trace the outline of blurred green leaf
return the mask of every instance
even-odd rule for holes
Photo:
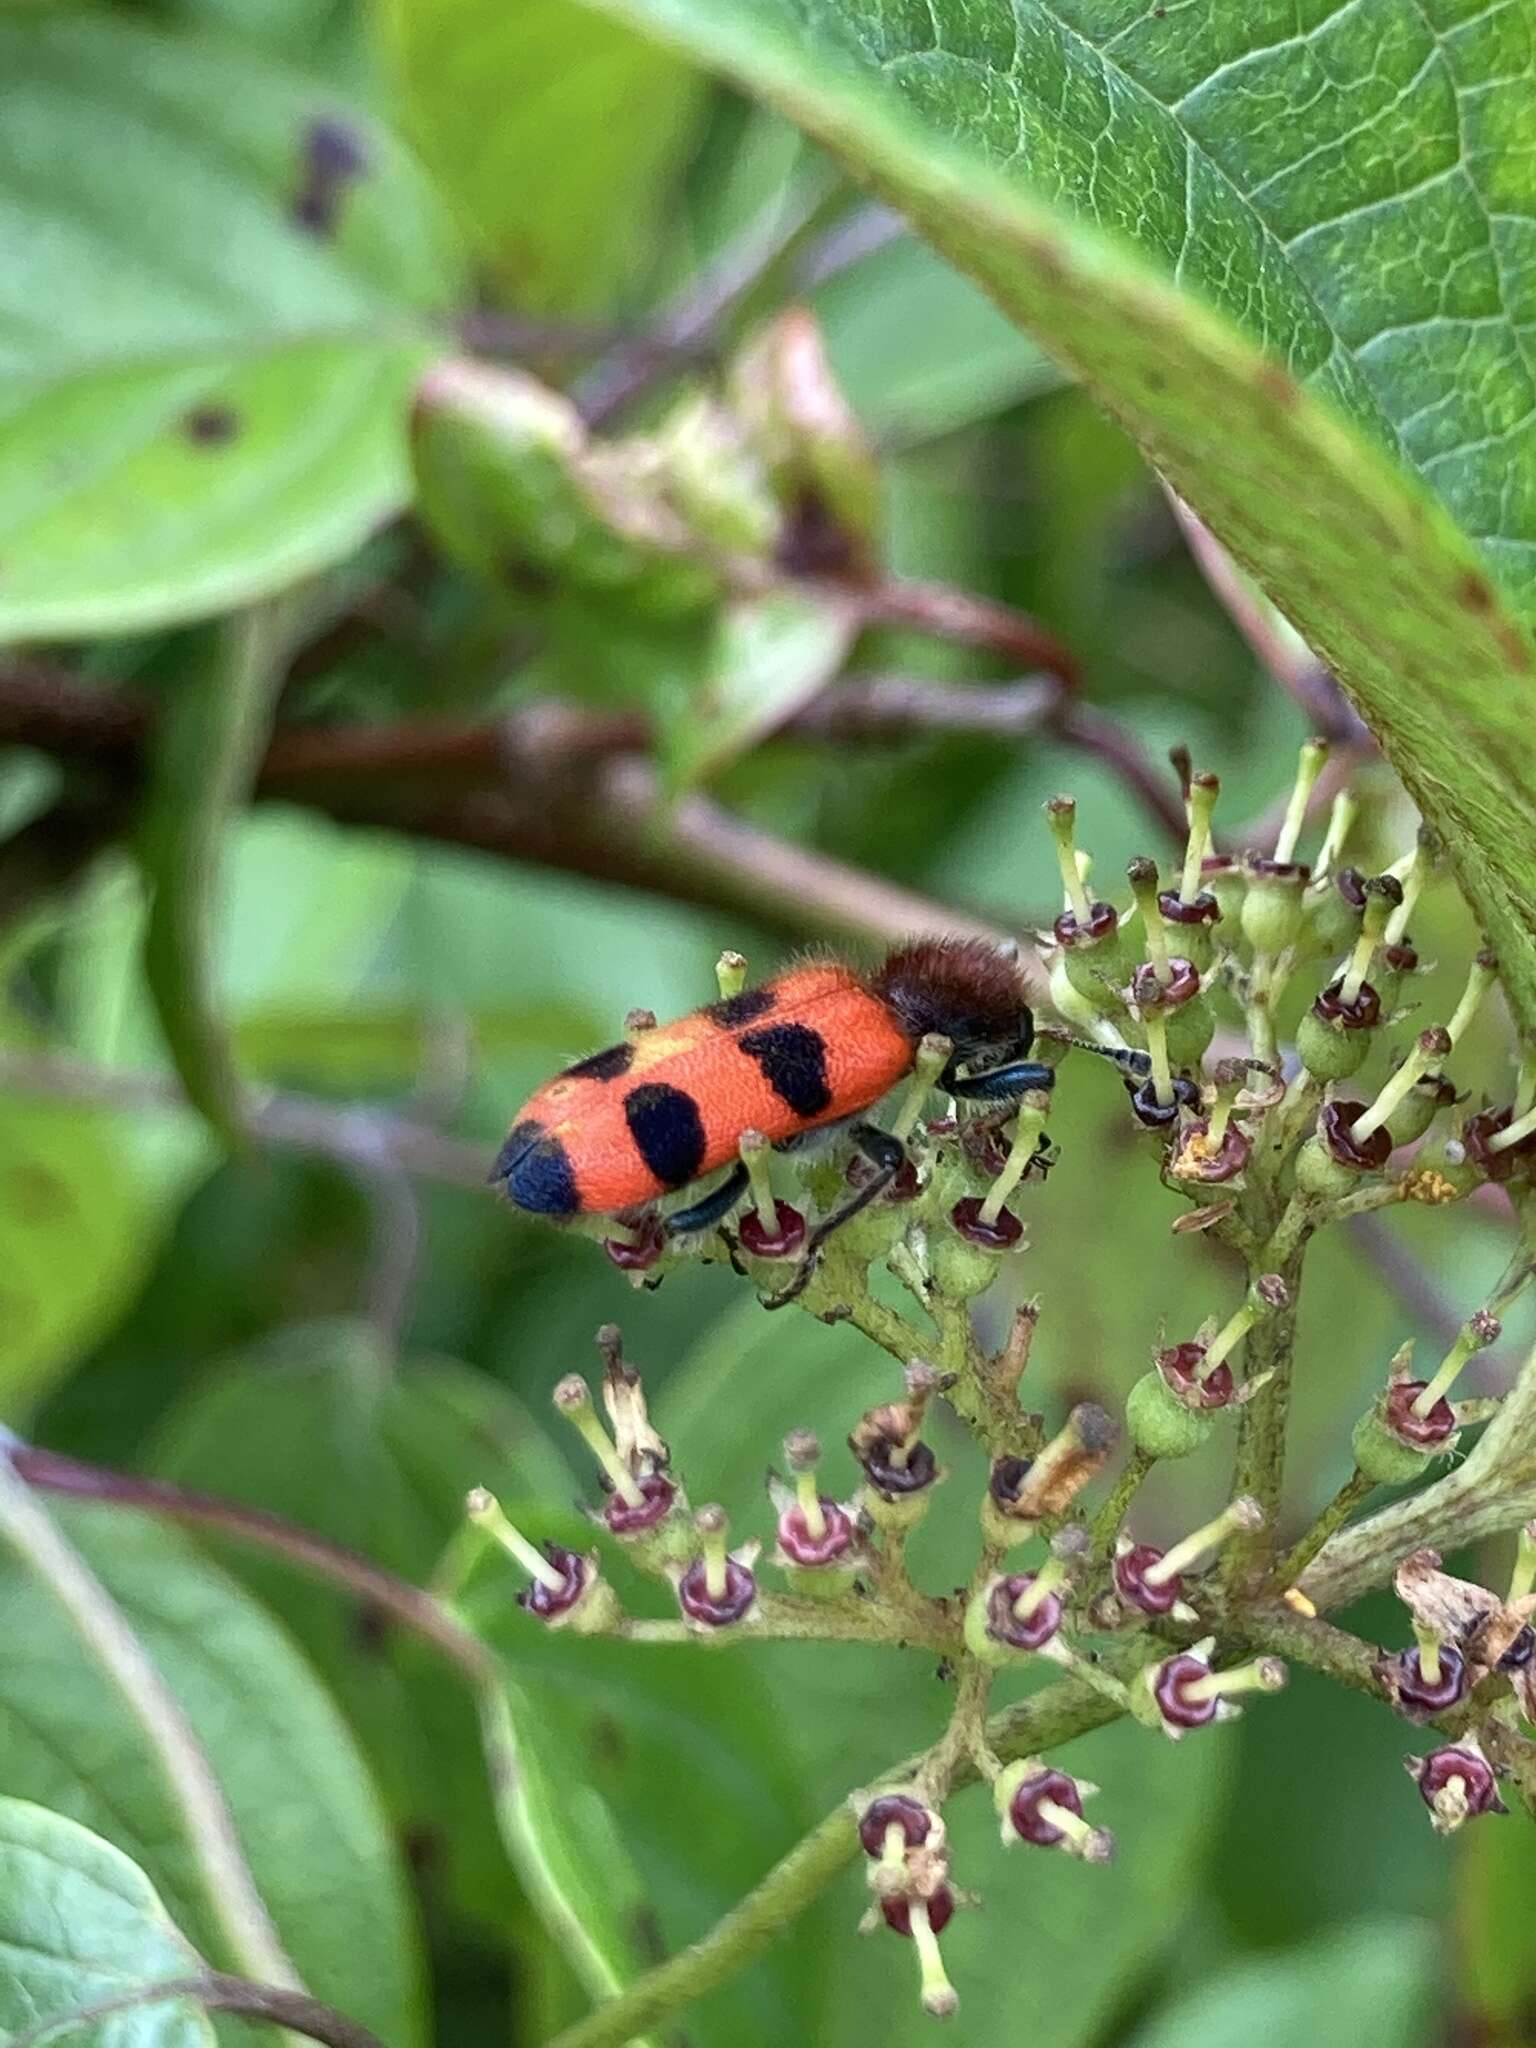
[[[1436,2020],[1439,1965],[1432,1928],[1418,1921],[1361,1922],[1294,1949],[1231,1964],[1203,1986],[1177,2000],[1132,2037],[1128,2048],[1256,2048],[1326,2048],[1353,2041],[1368,2042],[1371,2048],[1422,2048],[1439,2037]]]
[[[1367,25],[1350,9],[1300,36],[1280,0],[1254,20],[1230,10],[1190,34],[1180,13],[1120,0],[1082,26],[1079,9],[943,1],[891,15],[869,1],[594,0],[601,13],[644,26],[763,96],[859,168],[1095,392],[1342,679],[1448,848],[1526,1024],[1536,1024],[1536,937],[1525,914],[1536,882],[1536,730],[1523,710],[1532,647],[1488,576],[1490,559],[1523,597],[1536,556],[1536,491],[1508,480],[1536,429],[1531,377],[1517,338],[1527,269],[1502,263],[1492,237],[1530,210],[1530,158],[1498,147],[1522,116],[1530,59],[1527,26],[1511,9],[1453,26],[1397,0]],[[1389,452],[1397,442],[1467,522],[1465,533]],[[1439,302],[1450,264],[1458,282],[1452,309]],[[1483,371],[1457,383],[1472,348]]]
[[[725,605],[718,616],[698,675],[691,678],[677,674],[657,695],[662,758],[673,788],[684,788],[713,776],[816,695],[837,675],[858,632],[855,617],[833,601],[809,598],[787,591]]]
[[[912,446],[987,419],[1018,402],[1055,388],[1063,379],[1056,365],[976,287],[909,234],[904,233],[816,287],[809,297],[821,321],[832,366],[869,431],[887,448]]]
[[[237,1145],[244,1136],[242,1088],[228,1031],[214,991],[214,926],[225,836],[235,814],[247,802],[259,759],[265,750],[289,638],[287,607],[265,606],[245,611],[191,632],[173,658],[155,728],[146,792],[138,823],[138,851],[151,896],[144,957],[146,978],[186,1097],[227,1145]]]
[[[526,1619],[506,1598],[515,1580],[504,1566],[500,1601],[489,1566],[475,1588],[475,1619],[506,1653],[515,1755],[521,1760],[506,1818],[521,1872],[556,1936],[574,1944],[570,1915],[580,1914],[611,1975],[624,1980],[714,1924],[818,1816],[781,1725],[774,1689],[762,1685],[773,1651],[725,1652],[715,1658],[695,1647],[637,1647],[557,1636]],[[782,2014],[803,1997],[801,1964],[779,1944],[751,1970],[688,2012],[687,2036],[705,2047],[777,2038]]]
[[[0,233],[8,252],[0,293],[0,639],[119,631],[208,614],[270,592],[346,554],[408,494],[401,425],[409,387],[457,281],[430,193],[390,135],[328,90],[225,42],[155,32],[115,15],[49,11],[33,19],[0,14],[0,72],[7,80],[7,123],[0,149]]]
[[[633,290],[692,138],[704,90],[691,69],[628,28],[596,19],[569,0],[522,0],[510,9],[493,0],[390,0],[384,9],[385,48],[412,137],[498,279],[508,302],[524,313],[594,313],[610,309]]]
[[[148,1198],[119,1142],[118,1121],[111,1113],[83,1106],[8,1095],[0,1113],[0,1414],[19,1422],[81,1348],[95,1341],[121,1313],[158,1249],[165,1222],[158,1202]]]
[[[1509,1817],[1466,1827],[1455,1846],[1456,1937],[1451,1947],[1459,2004],[1492,2044],[1516,2043],[1527,2033],[1536,2001],[1536,1958],[1529,1935],[1536,1903],[1536,1824],[1511,1795]]]
[[[463,1498],[471,1486],[487,1485],[517,1513],[524,1499],[563,1500],[570,1490],[569,1470],[525,1408],[491,1379],[445,1359],[392,1361],[363,1325],[338,1321],[296,1330],[230,1361],[188,1395],[164,1424],[154,1461],[157,1470],[185,1484],[283,1515],[420,1584],[426,1581],[462,1520]],[[354,1600],[296,1574],[292,1566],[248,1544],[210,1540],[223,1565],[279,1614],[330,1683],[365,1745],[399,1819],[466,1900],[486,1914],[506,1888],[490,1836],[491,1806],[472,1711],[458,1681],[437,1660],[413,1655]]]
[[[183,2000],[139,2007],[78,2028],[65,2025],[68,2015],[119,1996],[136,1985],[169,1982],[200,1974],[201,1959],[172,1923],[146,1875],[112,1845],[70,1820],[23,1800],[0,1798],[0,2033],[6,2037],[50,2026],[49,2042],[89,2041],[99,2048],[212,2048],[214,2033],[201,2009]]]
[[[286,1949],[310,1989],[402,2048],[420,2040],[420,1961],[402,1872],[373,1786],[330,1700],[286,1637],[238,1587],[178,1537],[127,1510],[95,1506],[58,1512],[66,1534],[121,1609],[186,1713],[225,1793],[250,1870]],[[0,1634],[9,1646],[0,1674],[0,1788],[37,1800],[98,1831],[144,1867],[175,1918],[215,1966],[228,1962],[198,1867],[143,1729],[43,1582],[9,1556],[0,1563]]]

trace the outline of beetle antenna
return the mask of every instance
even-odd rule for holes
[[[1146,1051],[1124,1046],[1109,1046],[1069,1035],[1066,1041],[1072,1047],[1093,1053],[1109,1060],[1126,1073],[1140,1079],[1146,1079],[1152,1072],[1150,1056]]]

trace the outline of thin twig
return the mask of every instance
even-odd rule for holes
[[[1159,771],[1129,728],[1079,699],[1062,706],[1049,728],[1058,740],[1102,761],[1134,793],[1174,846],[1182,848],[1188,834],[1182,798],[1170,774]]]
[[[8,2037],[7,2048],[39,2048],[62,2032],[77,2033],[113,2015],[186,1999],[212,2012],[225,2012],[271,2023],[332,2048],[384,2048],[376,2036],[358,2022],[302,1992],[219,1972],[209,1972],[184,1978],[139,1985],[82,2008],[50,2016]]]
[[[84,1645],[115,1687],[160,1766],[215,1916],[233,1956],[244,1969],[287,1990],[303,1992],[303,1986],[286,1954],[244,1856],[236,1826],[218,1779],[184,1712],[116,1603],[35,1499],[19,1469],[8,1456],[0,1455],[0,1533],[66,1614]]]
[[[486,1188],[487,1161],[481,1149],[371,1107],[339,1107],[297,1096],[254,1091],[248,1114],[249,1127],[258,1138],[272,1145],[327,1155],[354,1169],[376,1172],[386,1167],[393,1172],[478,1190]],[[127,1109],[166,1108],[191,1112],[177,1083],[168,1076],[102,1068],[66,1056],[0,1052],[0,1088],[20,1094]]]
[[[717,352],[726,320],[769,273],[778,267],[820,218],[829,200],[826,181],[815,178],[790,202],[777,195],[711,262],[691,275],[686,285],[654,314],[643,331],[611,351],[576,384],[574,399],[590,424],[605,423],[634,403],[678,356],[697,359]]]
[[[494,1675],[494,1661],[481,1642],[429,1593],[355,1553],[269,1511],[188,1489],[160,1479],[112,1471],[34,1445],[16,1444],[7,1451],[12,1468],[31,1487],[80,1499],[118,1503],[186,1524],[210,1529],[282,1557],[300,1570],[329,1583],[427,1642],[473,1682],[489,1681]]]

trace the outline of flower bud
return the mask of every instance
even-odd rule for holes
[[[1432,1825],[1437,1833],[1450,1834],[1470,1819],[1490,1812],[1501,1814],[1509,1811],[1499,1796],[1493,1769],[1475,1737],[1469,1736],[1454,1745],[1440,1748],[1423,1757],[1409,1756],[1403,1760],[1430,1812]]]
[[[1108,1830],[1092,1828],[1083,1818],[1083,1802],[1096,1788],[1082,1783],[1032,1757],[1012,1764],[1000,1773],[992,1787],[994,1803],[1000,1817],[1003,1845],[1021,1842],[1040,1847],[1060,1849],[1087,1862],[1102,1863],[1111,1860],[1116,1845]]]
[[[518,1605],[546,1625],[580,1634],[607,1632],[620,1620],[619,1600],[601,1573],[596,1552],[584,1557],[556,1543],[534,1546],[506,1517],[495,1497],[483,1488],[472,1489],[465,1499],[465,1512],[470,1524],[490,1538],[525,1570],[531,1583],[517,1597]]]
[[[733,1554],[728,1549],[729,1522],[722,1507],[711,1505],[698,1509],[693,1521],[699,1540],[699,1553],[677,1579],[677,1597],[684,1616],[696,1630],[706,1633],[746,1621],[752,1614],[757,1600],[757,1583],[751,1567],[757,1553],[755,1544]]]

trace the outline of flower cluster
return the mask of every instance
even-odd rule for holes
[[[1049,1419],[1020,1400],[1041,1302],[1028,1300],[994,1349],[972,1310],[1006,1266],[1027,1256],[1026,1196],[1050,1171],[1049,1090],[955,1092],[951,1044],[926,1038],[885,1123],[900,1170],[843,1147],[778,1153],[753,1132],[740,1143],[747,1199],[737,1222],[669,1236],[652,1216],[603,1228],[608,1255],[646,1286],[693,1259],[724,1256],[769,1302],[852,1323],[893,1359],[890,1399],[846,1421],[857,1486],[828,1482],[817,1438],[795,1430],[770,1476],[764,1540],[733,1545],[722,1506],[693,1507],[615,1329],[599,1332],[605,1424],[581,1375],[560,1381],[554,1401],[593,1453],[601,1492],[591,1552],[530,1545],[484,1495],[471,1498],[472,1525],[515,1557],[527,1580],[521,1604],[544,1625],[643,1638],[670,1631],[719,1646],[748,1636],[882,1642],[939,1654],[954,1686],[952,1716],[932,1747],[849,1799],[871,1897],[866,1924],[912,1942],[928,2012],[955,2010],[940,1938],[965,1897],[952,1874],[946,1806],[974,1780],[989,1783],[1004,1840],[1102,1864],[1115,1842],[1084,1816],[1094,1790],[1041,1753],[1075,1731],[1120,1716],[1176,1741],[1232,1718],[1302,1661],[1363,1690],[1438,1742],[1409,1766],[1438,1831],[1503,1808],[1499,1783],[1536,1790],[1536,1524],[1522,1531],[1511,1583],[1499,1593],[1447,1575],[1423,1536],[1517,1528],[1535,1480],[1536,1368],[1501,1398],[1458,1399],[1460,1375],[1494,1343],[1531,1278],[1536,1203],[1536,1056],[1518,1056],[1510,1086],[1489,1103],[1457,1085],[1457,1048],[1498,981],[1495,961],[1479,951],[1449,1016],[1424,1017],[1412,920],[1437,858],[1424,836],[1373,873],[1348,863],[1359,814],[1348,789],[1335,793],[1309,857],[1306,836],[1327,749],[1310,742],[1274,842],[1242,855],[1216,842],[1217,778],[1186,775],[1187,845],[1175,871],[1132,860],[1125,903],[1093,892],[1070,798],[1046,806],[1064,904],[1043,941],[1056,1012],[1032,1048],[1047,1076],[1084,1045],[1115,1060],[1150,1171],[1190,1203],[1175,1229],[1208,1232],[1245,1263],[1248,1284],[1195,1327],[1165,1332],[1117,1418],[1091,1400]],[[1285,1490],[1286,1422],[1308,1243],[1339,1220],[1404,1202],[1438,1206],[1498,1189],[1520,1224],[1519,1245],[1492,1300],[1474,1307],[1440,1361],[1418,1372],[1405,1345],[1354,1428],[1347,1476],[1324,1512],[1299,1532]],[[1225,1449],[1229,1472],[1219,1513],[1170,1541],[1137,1510],[1138,1490],[1159,1462]],[[908,1569],[910,1532],[934,1511],[974,1518],[974,1567],[961,1589],[925,1589]],[[1320,1621],[1318,1611],[1394,1573],[1413,1641],[1381,1650]],[[981,1498],[959,1501],[926,1431],[945,1400],[988,1453]],[[602,1566],[612,1547],[669,1589],[668,1618],[626,1613]],[[990,1711],[998,1673],[1051,1667],[1023,1707]],[[1353,1520],[1375,1488],[1428,1481],[1411,1503]],[[723,1002],[741,993],[746,963],[727,954],[718,969]],[[904,1311],[870,1281],[880,1269],[906,1294]]]

